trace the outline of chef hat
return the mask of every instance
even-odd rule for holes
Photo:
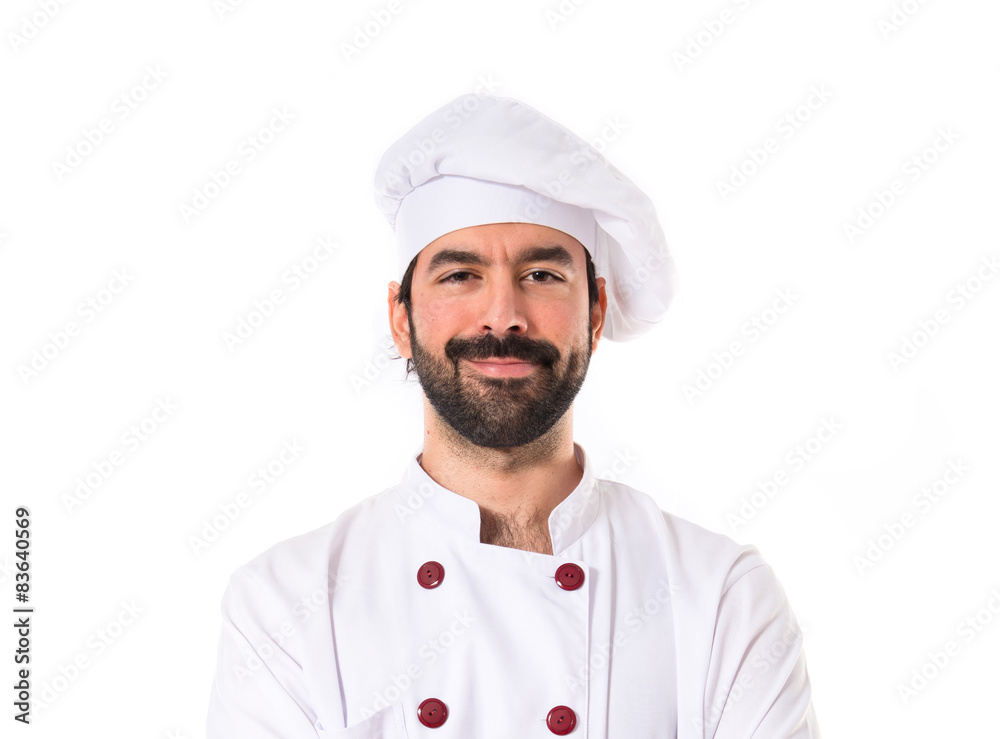
[[[435,239],[460,228],[493,223],[520,222],[549,226],[573,236],[586,248],[594,262],[597,276],[605,276],[608,307],[603,337],[614,341],[632,340],[660,321],[677,289],[676,269],[651,200],[598,152],[569,130],[518,100],[471,93],[458,98],[426,117],[387,150],[377,166],[374,183],[376,204],[396,233],[399,281],[414,256]]]

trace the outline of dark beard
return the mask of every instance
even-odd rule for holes
[[[472,339],[453,338],[445,344],[446,360],[440,360],[424,351],[417,339],[412,320],[408,315],[414,367],[426,396],[439,415],[457,432],[475,445],[492,448],[519,447],[534,441],[550,430],[571,406],[585,379],[592,348],[592,336],[588,330],[588,351],[572,350],[560,371],[562,355],[552,343],[544,340],[532,340],[515,333],[501,340],[491,333]],[[483,360],[491,357],[516,359],[539,364],[531,375],[520,377],[493,377],[467,369],[468,378],[462,378],[458,360]]]

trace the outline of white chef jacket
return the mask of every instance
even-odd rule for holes
[[[207,739],[513,739],[554,737],[550,711],[563,711],[554,728],[573,739],[789,739],[819,738],[799,628],[775,575],[756,550],[660,510],[655,499],[624,484],[597,478],[581,445],[573,443],[583,479],[548,517],[552,556],[481,543],[479,504],[437,484],[412,456],[399,484],[365,499],[323,527],[275,545],[234,572],[222,600],[223,623],[207,721]],[[423,724],[417,713],[434,706],[430,699],[443,703],[448,718],[434,728]],[[582,584],[555,573],[568,571],[582,574]]]

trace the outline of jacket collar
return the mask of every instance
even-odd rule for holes
[[[399,499],[396,508],[397,514],[405,520],[415,513],[424,520],[441,527],[465,540],[480,543],[481,518],[478,504],[473,500],[458,494],[444,487],[431,478],[418,462],[422,447],[410,456],[400,483],[396,489]],[[583,448],[574,441],[575,458],[583,470],[583,476],[576,487],[549,515],[548,524],[554,557],[558,556],[581,537],[590,527],[597,516],[599,505],[598,491],[592,465]]]

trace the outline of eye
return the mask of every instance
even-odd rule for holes
[[[466,280],[453,279],[460,275],[464,275],[467,276],[472,274],[467,271],[458,271],[449,275],[441,280],[442,283],[454,283],[465,282]]]
[[[532,281],[538,282],[542,282],[563,281],[562,279],[553,273],[547,271],[541,270],[536,270],[529,273],[531,275],[539,275],[552,279],[536,279]]]

